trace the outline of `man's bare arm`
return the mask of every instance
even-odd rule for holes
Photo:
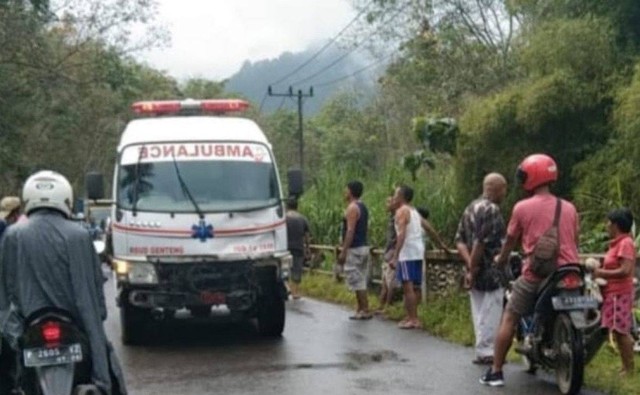
[[[342,250],[339,257],[339,263],[343,264],[345,261],[348,248],[352,245],[355,235],[355,228],[358,220],[359,214],[359,210],[358,206],[354,204],[350,204],[345,215],[346,219],[346,224],[347,228],[345,234],[342,246]]]
[[[429,221],[422,218],[421,221],[421,225],[422,227],[429,236],[442,250],[447,251],[449,250],[449,247],[444,242],[437,231],[433,227]]]
[[[495,263],[499,265],[505,265],[511,253],[517,245],[519,238],[509,235],[507,235],[506,241],[502,247],[500,252],[495,259]]]
[[[410,216],[409,217],[410,213],[408,209],[403,207],[404,208],[399,209],[396,215],[395,221],[398,229],[397,236],[396,245],[392,262],[394,265],[398,260],[399,254],[403,247],[406,239],[406,232]]]

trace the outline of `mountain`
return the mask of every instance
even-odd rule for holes
[[[338,92],[345,89],[354,89],[358,91],[372,92],[379,67],[373,67],[351,76],[376,61],[356,50],[351,53],[347,50],[332,47],[319,55],[296,73],[280,83],[273,86],[273,93],[287,93],[291,84],[295,94],[300,88],[305,93],[309,94],[309,87],[314,86],[314,96],[305,100],[304,114],[312,115],[317,112],[327,100]],[[245,62],[240,70],[230,78],[226,84],[227,91],[239,93],[258,104],[263,103],[262,110],[266,112],[272,112],[279,108],[296,109],[297,100],[278,97],[265,97],[268,87],[281,79],[309,60],[319,49],[315,48],[297,53],[286,52],[274,59],[261,60],[253,63],[249,61]],[[328,82],[332,84],[323,85]]]

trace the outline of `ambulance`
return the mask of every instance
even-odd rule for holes
[[[138,344],[144,341],[159,320],[181,317],[205,318],[210,315],[214,306],[225,306],[232,317],[256,318],[260,334],[279,337],[284,330],[286,290],[284,282],[292,260],[287,248],[285,212],[279,175],[270,143],[256,123],[240,116],[230,116],[248,109],[248,103],[240,100],[185,100],[181,101],[150,101],[134,103],[132,107],[137,117],[126,126],[119,143],[113,181],[113,206],[111,220],[113,260],[116,275],[123,343]],[[289,175],[289,194],[302,194],[301,174],[293,170]],[[101,183],[99,176],[92,178],[87,175],[87,191],[90,199],[99,198]]]

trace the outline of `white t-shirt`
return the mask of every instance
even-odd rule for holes
[[[398,257],[399,261],[408,261],[423,260],[425,251],[424,234],[421,224],[421,216],[415,208],[411,207],[410,210],[410,218],[406,230],[406,234],[404,243]],[[399,233],[399,229],[396,223],[396,232]]]

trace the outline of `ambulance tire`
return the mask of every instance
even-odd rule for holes
[[[121,331],[123,345],[131,346],[142,345],[148,337],[148,332],[146,329],[151,318],[149,311],[132,306],[126,302],[124,302],[120,309]]]
[[[258,330],[261,335],[267,337],[280,337],[283,332],[285,324],[285,300],[276,293],[267,296],[265,295],[258,305],[258,315],[257,319],[258,325]]]

